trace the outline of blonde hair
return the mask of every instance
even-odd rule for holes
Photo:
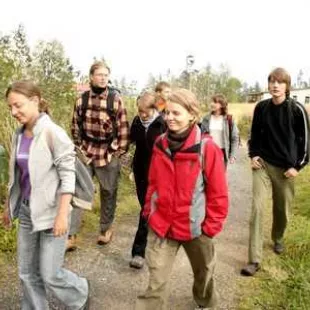
[[[110,68],[107,64],[106,62],[102,61],[95,61],[91,66],[89,71],[89,75],[93,75],[96,70],[100,68],[105,68],[109,71],[109,75],[111,73],[111,69]]]
[[[136,103],[137,103],[137,107],[142,107],[148,109],[156,109],[157,94],[153,91],[148,91],[144,91],[144,92],[138,96]]]
[[[7,99],[10,93],[13,92],[21,94],[28,98],[37,97],[38,97],[39,101],[39,112],[45,112],[46,114],[50,114],[49,111],[49,106],[48,102],[44,99],[42,98],[40,88],[33,81],[29,80],[19,80],[21,81],[16,81],[11,84],[7,89],[5,95],[6,99]]]
[[[190,91],[186,89],[177,89],[172,91],[171,95],[169,97],[169,101],[180,105],[185,108],[188,112],[194,116],[194,121],[193,119],[192,123],[196,123],[199,121],[200,117],[200,105],[195,95]]]

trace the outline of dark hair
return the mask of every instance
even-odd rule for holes
[[[165,88],[171,88],[171,86],[168,82],[162,81],[158,83],[155,87],[155,92],[160,92]]]
[[[273,70],[272,70],[268,76],[268,83],[273,82],[271,81],[276,81],[280,83],[285,83],[286,85],[286,96],[289,97],[291,88],[291,77],[287,71],[283,68],[279,67]]]
[[[38,97],[39,101],[39,112],[44,112],[48,114],[49,114],[49,107],[47,101],[46,101],[41,97],[41,93],[40,89],[33,81],[27,80],[19,80],[21,81],[16,81],[11,84],[7,89],[5,94],[5,98],[7,99],[10,93],[13,92],[21,94],[28,98],[37,97]]]
[[[106,62],[102,61],[95,61],[91,66],[89,71],[89,75],[93,75],[96,70],[100,68],[106,68],[109,72],[110,73],[111,73],[111,69],[110,68],[107,64]]]
[[[211,101],[215,103],[219,103],[221,106],[221,115],[227,115],[228,113],[228,104],[227,100],[225,96],[221,94],[217,94],[213,96],[212,95]]]
[[[141,106],[143,106],[148,109],[156,109],[156,105],[157,97],[156,92],[147,90],[148,91],[145,91],[138,96],[136,102],[138,107]]]

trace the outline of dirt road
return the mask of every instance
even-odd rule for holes
[[[147,269],[135,270],[129,268],[130,250],[137,224],[137,216],[129,216],[120,218],[115,224],[116,232],[112,243],[104,247],[95,245],[96,236],[95,232],[84,235],[80,247],[77,251],[66,256],[66,266],[89,278],[92,284],[91,291],[92,299],[91,310],[131,310],[134,306],[136,296],[144,290],[147,284]],[[251,175],[244,148],[239,150],[239,159],[235,165],[229,166],[228,171],[231,204],[229,216],[224,230],[216,240],[216,245],[218,261],[216,272],[217,285],[219,296],[219,305],[217,309],[238,309],[236,305],[236,281],[239,276],[239,270],[246,261],[247,257],[248,223],[250,204]],[[194,308],[191,292],[192,274],[188,259],[181,248],[175,263],[171,280],[171,310],[190,310]],[[0,310],[19,309],[18,281],[16,273],[15,260],[11,266],[5,269],[6,273],[0,284]],[[56,306],[57,302],[52,300],[52,309],[65,309]],[[9,283],[3,281],[4,278],[10,279]]]

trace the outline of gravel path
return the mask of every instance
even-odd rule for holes
[[[81,246],[77,251],[66,256],[66,266],[84,276],[88,277],[91,282],[91,293],[92,297],[91,310],[129,310],[133,309],[136,297],[140,293],[147,287],[147,269],[141,270],[134,270],[129,267],[131,245],[137,224],[137,217],[123,217],[116,222],[115,227],[116,231],[112,243],[104,247],[100,247],[95,244],[96,234],[86,234],[80,242]],[[217,309],[238,309],[235,305],[237,300],[236,281],[239,277],[239,270],[246,261],[247,257],[248,222],[249,217],[251,176],[244,148],[240,148],[239,153],[239,158],[236,164],[228,167],[231,205],[228,219],[224,230],[216,240],[216,245],[218,261],[216,271],[217,287],[219,295],[219,305]],[[192,276],[190,265],[182,248],[178,254],[171,279],[171,295],[170,299],[171,310],[190,310],[194,308],[191,292]],[[19,309],[18,298],[18,283],[16,273],[15,261],[11,261],[13,265],[0,268],[2,273],[4,269],[6,274],[0,280],[0,310]],[[64,309],[56,306],[56,302],[52,300],[52,309]]]

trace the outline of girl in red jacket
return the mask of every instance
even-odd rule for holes
[[[167,284],[172,267],[179,248],[183,246],[192,266],[194,277],[193,294],[198,309],[204,309],[215,306],[215,295],[213,275],[215,264],[215,252],[212,238],[222,230],[222,226],[228,212],[228,199],[227,186],[223,161],[223,154],[208,135],[202,135],[197,123],[199,119],[199,104],[193,94],[189,90],[181,89],[172,92],[167,105],[166,116],[168,131],[159,137],[155,143],[149,173],[149,183],[144,211],[144,215],[148,221],[149,228],[148,243],[146,251],[146,260],[149,267],[150,275],[149,285],[144,295],[138,297],[135,310],[163,310],[168,309],[167,300]]]

